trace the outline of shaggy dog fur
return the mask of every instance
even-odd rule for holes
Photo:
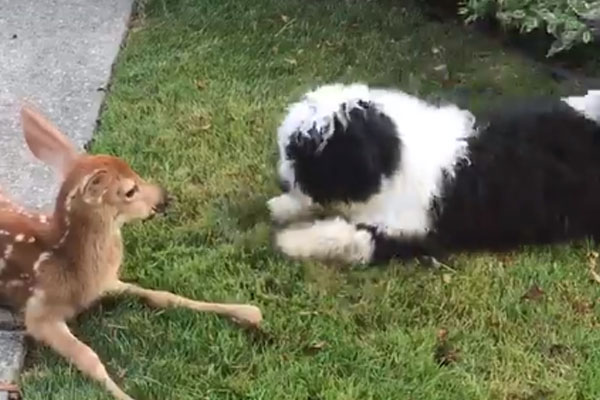
[[[276,244],[287,255],[298,258],[335,259],[351,262],[365,263],[424,256],[443,257],[447,252],[488,250],[501,251],[528,244],[546,244],[600,236],[600,91],[590,91],[584,96],[559,99],[534,99],[478,115],[451,105],[434,105],[399,91],[373,88],[361,84],[347,85],[336,84],[324,86],[306,94],[300,101],[291,105],[278,131],[279,175],[285,193],[268,201],[272,219],[281,224],[299,221],[326,207],[339,216],[296,225],[292,224],[277,233]]]

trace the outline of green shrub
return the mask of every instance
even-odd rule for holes
[[[460,13],[465,16],[467,22],[472,22],[479,19],[493,16],[505,27],[518,29],[521,33],[528,33],[538,29],[543,29],[556,38],[547,53],[548,57],[570,48],[575,44],[591,42],[594,37],[590,27],[586,21],[592,18],[600,18],[600,1],[572,0],[464,0],[460,9]]]

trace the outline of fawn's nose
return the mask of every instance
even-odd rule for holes
[[[175,200],[173,196],[171,196],[165,188],[161,187],[160,190],[160,201],[156,204],[154,208],[156,212],[160,214],[164,214],[172,203]]]

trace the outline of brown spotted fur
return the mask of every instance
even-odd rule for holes
[[[122,160],[112,156],[80,154],[60,131],[31,107],[24,107],[21,114],[26,142],[34,155],[55,169],[63,181],[55,203],[54,213],[50,215],[28,211],[11,201],[0,191],[0,302],[23,314],[27,333],[67,358],[83,372],[99,382],[118,400],[132,399],[114,383],[95,352],[72,335],[65,323],[103,296],[127,293],[141,297],[155,307],[184,307],[199,311],[210,311],[225,315],[243,323],[258,324],[262,318],[259,308],[248,305],[205,303],[184,298],[168,292],[150,290],[120,281],[119,274],[123,253],[121,226],[129,221],[148,219],[167,208],[168,196],[165,190],[142,179]]]

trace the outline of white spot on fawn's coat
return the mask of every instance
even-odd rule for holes
[[[11,257],[13,250],[13,246],[14,245],[10,244],[6,246],[4,253],[4,259],[7,260]]]
[[[36,261],[33,266],[33,270],[37,272],[41,264],[47,260],[52,256],[52,253],[50,252],[42,252]]]

